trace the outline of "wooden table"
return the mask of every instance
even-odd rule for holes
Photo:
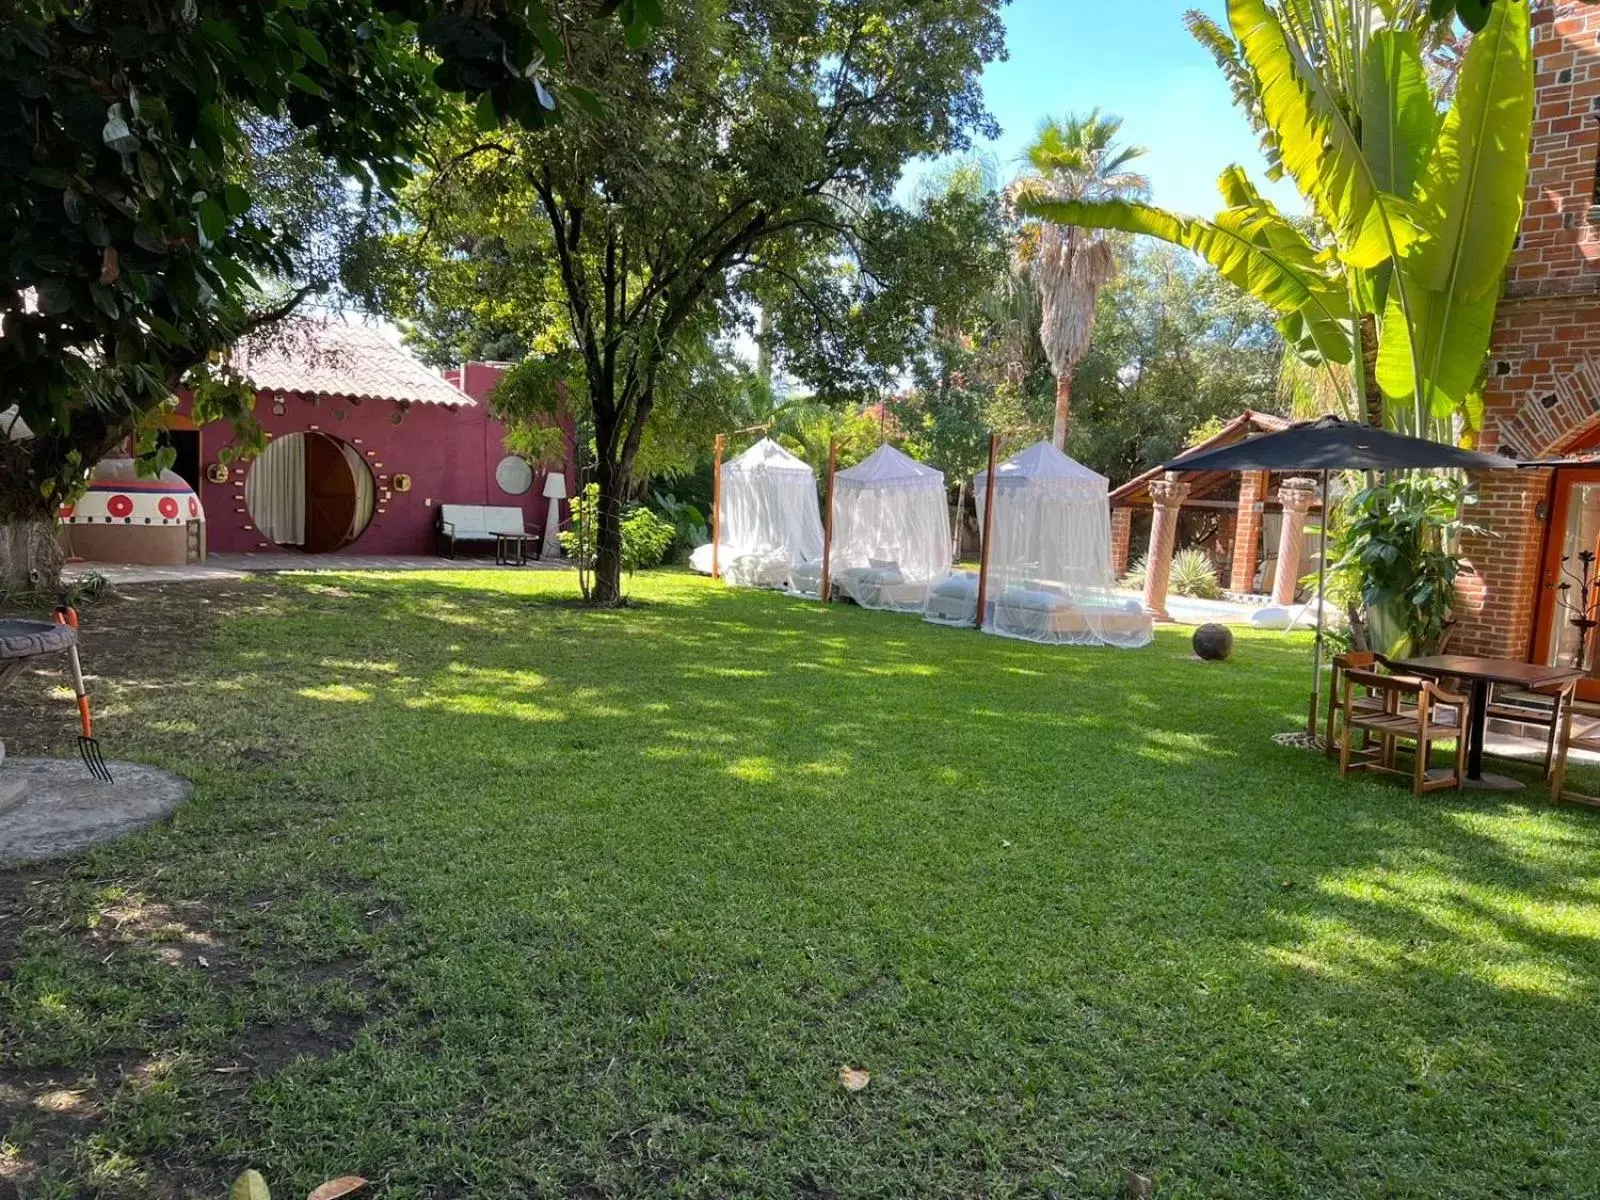
[[[1457,655],[1444,654],[1392,660],[1393,669],[1434,677],[1453,677],[1470,682],[1471,708],[1468,738],[1467,783],[1474,786],[1507,790],[1521,789],[1522,785],[1511,778],[1482,772],[1483,753],[1490,684],[1497,683],[1530,689],[1582,677],[1585,672],[1575,668]]]
[[[496,565],[526,565],[528,560],[527,553],[527,534],[519,532],[496,532]]]

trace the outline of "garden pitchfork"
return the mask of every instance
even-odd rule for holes
[[[81,724],[81,732],[78,741],[81,758],[92,777],[101,782],[112,783],[113,779],[93,732],[93,721],[76,641],[70,648],[70,659]],[[78,614],[74,608],[64,605],[55,610],[56,622],[70,626],[76,632],[79,627]]]

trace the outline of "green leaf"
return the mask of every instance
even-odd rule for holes
[[[1264,119],[1275,133],[1284,168],[1344,248],[1360,245],[1374,205],[1385,206],[1391,199],[1378,186],[1356,130],[1338,100],[1264,0],[1229,0],[1229,21],[1245,59],[1257,80]],[[1372,259],[1363,246],[1362,261]]]
[[[57,276],[50,276],[38,281],[35,285],[35,295],[41,311],[48,314],[67,312],[72,308],[72,288],[70,280]]]
[[[1350,362],[1351,314],[1344,288],[1318,271],[1313,248],[1269,206],[1229,208],[1213,222],[1174,214],[1148,205],[1129,201],[1065,202],[1023,197],[1018,197],[1018,209],[1027,215],[1062,225],[1118,230],[1150,236],[1193,250],[1207,260],[1223,277],[1284,315],[1297,314],[1303,319],[1307,335],[1327,361]]]
[[[89,286],[89,292],[97,308],[114,320],[120,319],[121,315],[120,308],[115,294],[111,288],[96,282],[91,282]]]
[[[1439,124],[1415,33],[1401,29],[1381,29],[1372,34],[1365,56],[1361,105],[1363,147],[1378,187],[1398,197],[1409,197],[1432,148]]]
[[[329,58],[326,51],[321,42],[312,31],[304,28],[298,28],[297,33],[299,46],[307,58],[324,67],[329,66]]]
[[[228,214],[232,216],[242,215],[248,211],[251,205],[251,198],[249,192],[242,186],[236,183],[228,183],[224,189],[224,204]]]
[[[326,96],[323,88],[315,81],[299,72],[294,72],[289,78],[290,84],[299,90],[319,98]]]
[[[1417,208],[1425,237],[1405,263],[1406,273],[1426,287],[1474,298],[1498,289],[1520,220],[1528,166],[1533,100],[1533,66],[1526,4],[1495,4],[1489,25],[1472,41],[1463,64],[1455,100],[1445,118],[1421,178]]]
[[[1487,357],[1498,298],[1493,292],[1472,301],[1423,288],[1413,288],[1407,296],[1412,326],[1416,332],[1415,348],[1397,295],[1391,294],[1383,322],[1376,371],[1379,387],[1390,400],[1410,403],[1413,399],[1413,348],[1423,365],[1424,378],[1431,393],[1426,404],[1428,415],[1448,418],[1478,387]]]
[[[570,85],[564,89],[564,93],[581,109],[587,114],[597,119],[603,119],[605,114],[604,106],[598,97],[591,91],[580,86]]]
[[[1529,160],[1534,80],[1527,5],[1499,2],[1467,51],[1453,105],[1446,116],[1419,184],[1418,218],[1425,235],[1400,264],[1409,286],[1415,342],[1426,410],[1447,415],[1465,401],[1486,354],[1487,332],[1520,221]]]
[[[484,92],[477,101],[474,112],[476,126],[480,131],[489,132],[499,128],[500,124],[500,116],[497,110],[492,92]]]
[[[222,239],[226,232],[227,218],[223,208],[214,199],[207,197],[198,205],[198,218],[200,229],[207,242],[213,244]]]
[[[245,1171],[235,1179],[230,1189],[229,1200],[271,1200],[271,1195],[265,1180],[259,1172],[252,1169]]]

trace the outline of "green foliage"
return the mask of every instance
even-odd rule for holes
[[[1203,599],[1217,599],[1223,594],[1215,563],[1205,551],[1196,547],[1187,547],[1174,554],[1170,579],[1170,589],[1178,595]]]
[[[388,310],[427,327],[438,340],[509,335],[526,354],[558,357],[583,374],[583,410],[595,450],[594,476],[611,504],[629,495],[652,435],[664,461],[684,469],[743,390],[723,351],[729,336],[766,314],[770,359],[829,400],[864,400],[905,364],[931,302],[962,285],[947,252],[993,216],[961,200],[945,225],[895,204],[894,189],[908,161],[966,150],[973,135],[995,132],[981,102],[980,69],[1003,51],[998,0],[948,0],[912,5],[839,5],[823,0],[750,0],[734,18],[720,2],[670,4],[647,47],[630,53],[621,30],[607,23],[564,32],[565,72],[595,95],[604,117],[573,109],[561,123],[528,132],[485,132],[463,109],[429,155],[430,169],[410,195],[416,225],[391,245],[399,265],[384,275]],[[604,525],[596,555],[597,598],[615,600],[622,566],[613,526]],[[414,263],[448,261],[446,296],[410,286]],[[482,279],[508,285],[484,294]]]
[[[443,0],[143,0],[115,4],[34,0],[10,7],[0,29],[0,203],[0,324],[0,412],[16,406],[37,437],[0,453],[0,518],[45,512],[80,483],[85,467],[140,424],[188,376],[246,333],[289,312],[310,285],[270,296],[267,283],[296,274],[304,229],[271,218],[287,211],[268,179],[252,174],[252,130],[274,127],[370,194],[394,188],[408,175],[439,89],[487,99],[488,112],[538,126],[554,120],[553,73],[564,49],[544,4],[462,5]],[[660,12],[656,4],[630,4],[630,37]],[[248,420],[239,392],[221,415]]]
[[[1182,450],[1202,424],[1229,421],[1246,409],[1270,413],[1283,411],[1276,384],[1284,345],[1274,328],[1272,311],[1173,247],[1148,244],[1130,250],[1118,275],[1101,298],[1094,342],[1075,373],[1073,392],[1074,421],[1066,445],[1071,456],[1118,483]]]
[[[675,526],[643,505],[628,505],[623,508],[620,518],[623,569],[630,576],[640,569],[649,569],[662,563],[676,536]],[[597,556],[599,511],[601,500],[598,485],[589,482],[580,495],[572,498],[570,527],[559,534],[562,547],[568,558],[581,570],[592,571]]]
[[[1449,627],[1462,556],[1452,549],[1460,533],[1477,529],[1462,521],[1461,510],[1469,498],[1463,480],[1449,474],[1411,473],[1361,489],[1340,507],[1333,525],[1329,549],[1332,595],[1360,595],[1372,648],[1384,652],[1435,652],[1442,648]],[[1372,634],[1385,625],[1392,625],[1395,631],[1373,643]]]
[[[1147,234],[1198,251],[1233,283],[1277,310],[1286,340],[1311,362],[1362,364],[1351,375],[1359,412],[1369,412],[1368,378],[1383,390],[1386,424],[1447,440],[1454,418],[1474,430],[1481,422],[1480,380],[1501,279],[1520,217],[1531,128],[1533,83],[1528,4],[1494,4],[1466,53],[1453,99],[1430,89],[1423,52],[1442,37],[1439,18],[1417,5],[1395,5],[1385,0],[1229,0],[1229,33],[1201,15],[1190,15],[1189,26],[1216,57],[1246,112],[1265,136],[1274,166],[1292,178],[1315,214],[1318,235],[1309,239],[1255,192],[1237,166],[1226,169],[1219,182],[1227,208],[1212,222],[1118,200],[1060,202],[1024,197],[1022,211],[1058,222]],[[1369,347],[1361,328],[1370,321],[1378,336]]]
[[[664,494],[658,491],[653,494],[653,503],[662,516],[673,528],[673,540],[670,550],[675,559],[682,561],[697,547],[709,541],[709,523],[701,508],[670,493]]]

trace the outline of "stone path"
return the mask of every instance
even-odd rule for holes
[[[569,570],[567,562],[532,562],[520,567],[497,566],[491,557],[449,559],[435,556],[396,556],[339,554],[263,553],[259,554],[213,554],[203,563],[167,566],[105,563],[84,561],[69,563],[63,570],[63,579],[70,580],[92,572],[102,574],[115,585],[144,583],[242,580],[253,574],[290,572],[335,573],[411,571],[426,570]]]
[[[128,834],[164,819],[189,798],[193,785],[179,777],[144,765],[114,760],[108,763],[115,782],[109,785],[92,779],[78,759],[7,758],[0,770],[0,868],[74,852]],[[6,801],[6,792],[21,792]]]

